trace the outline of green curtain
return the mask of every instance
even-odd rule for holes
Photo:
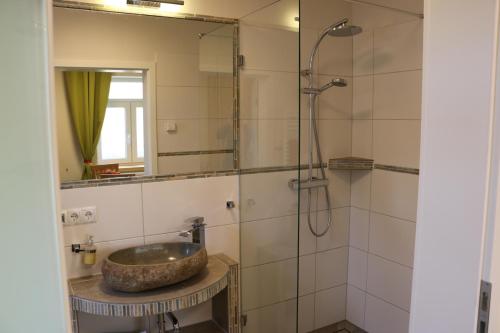
[[[88,179],[92,178],[91,164],[97,148],[108,102],[109,91],[111,80],[111,73],[78,71],[66,71],[64,75],[66,91],[69,107],[72,118],[74,130],[79,142],[83,159],[83,172],[82,179]]]

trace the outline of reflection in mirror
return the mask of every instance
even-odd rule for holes
[[[197,173],[231,170],[237,167],[236,148],[238,129],[234,127],[237,101],[234,67],[237,30],[234,24],[162,17],[132,15],[65,8],[54,8],[54,32],[56,115],[60,174],[62,183],[84,179],[129,177],[134,176]],[[85,73],[89,76],[107,72],[111,77],[102,112],[96,105],[96,97],[85,92],[90,86],[69,88],[67,76],[68,72]],[[73,101],[70,90],[80,97]]]

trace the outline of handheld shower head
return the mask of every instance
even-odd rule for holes
[[[322,92],[334,86],[337,87],[346,87],[347,85],[347,83],[345,79],[341,78],[336,78],[332,80],[331,81],[320,88],[319,91]]]

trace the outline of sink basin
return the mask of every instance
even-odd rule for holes
[[[102,268],[103,277],[106,282],[112,289],[127,292],[139,292],[158,288],[174,284],[186,280],[200,272],[206,266],[208,261],[206,249],[202,245],[194,243],[173,242],[171,243],[163,243],[129,248],[117,251],[109,255],[103,263]]]

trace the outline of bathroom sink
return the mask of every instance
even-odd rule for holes
[[[200,272],[206,266],[208,261],[207,254],[205,247],[199,244],[194,243],[176,242],[170,242],[129,248],[117,251],[109,255],[103,263],[102,268],[103,277],[109,287],[115,290],[127,292],[139,292],[158,288],[174,284],[186,280]]]

